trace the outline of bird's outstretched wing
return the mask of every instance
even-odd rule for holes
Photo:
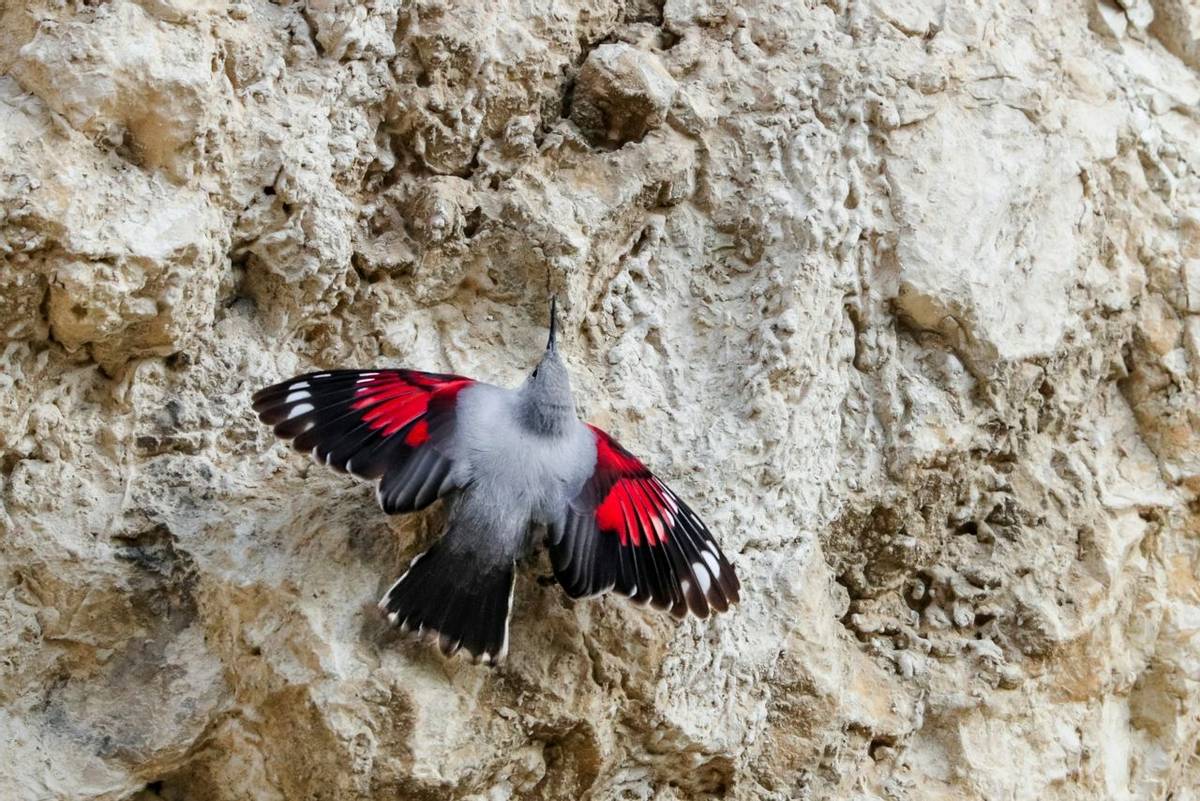
[[[582,597],[615,589],[638,603],[648,603],[681,618],[689,611],[704,619],[711,610],[724,611],[739,599],[740,580],[705,525],[675,493],[604,431],[589,425],[595,439],[597,457],[593,474],[567,508],[563,521],[550,527],[550,551],[556,577],[569,596]]]
[[[262,422],[272,426],[279,437],[292,440],[295,449],[310,453],[317,462],[363,478],[379,480],[377,496],[384,511],[391,514],[420,510],[454,487],[452,442],[458,393],[476,382],[462,376],[397,369],[345,370],[304,374],[263,389],[253,395],[253,407]]]

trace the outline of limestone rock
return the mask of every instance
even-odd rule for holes
[[[613,146],[640,141],[647,132],[662,125],[677,88],[675,81],[656,55],[623,43],[600,45],[590,52],[579,73],[572,102],[571,119],[593,140]]]
[[[1167,48],[1194,69],[1200,66],[1200,9],[1195,4],[1186,0],[1156,0],[1151,4],[1153,8],[1153,20],[1150,25],[1150,31],[1163,42]]]
[[[416,799],[1192,799],[1200,782],[1200,504],[1200,92],[1192,4],[1183,2],[991,3],[573,0],[551,4],[230,0],[0,3],[0,743],[0,798],[177,801]],[[373,609],[378,596],[441,529],[443,511],[390,520],[376,509],[371,488],[313,465],[273,440],[248,407],[254,389],[303,370],[398,364],[515,385],[541,351],[548,291],[560,296],[561,340],[583,414],[645,459],[706,518],[742,575],[745,601],[730,614],[680,624],[612,597],[575,602],[534,580],[547,562],[521,567],[507,664],[498,671],[442,658],[388,630]]]

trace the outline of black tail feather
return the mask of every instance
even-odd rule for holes
[[[482,573],[466,568],[460,555],[438,543],[414,559],[405,574],[386,592],[378,605],[391,623],[407,633],[411,633],[436,643],[444,655],[451,656],[460,650],[468,652],[477,661],[492,665],[504,661],[508,645],[508,624],[514,581],[514,567],[512,563]]]

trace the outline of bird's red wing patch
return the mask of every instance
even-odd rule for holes
[[[436,397],[452,401],[461,389],[473,382],[469,379],[456,376],[440,376],[412,371],[388,370],[365,375],[357,383],[351,408],[362,413],[362,420],[383,436],[388,437],[415,423],[406,438],[410,445],[418,445],[428,440],[428,425],[422,418],[428,412],[431,401]]]
[[[462,376],[397,369],[378,370],[308,373],[264,389],[254,395],[254,408],[263,422],[272,426],[279,437],[292,440],[295,448],[334,468],[370,479],[380,479],[379,500],[389,514],[422,508],[450,488],[451,460],[444,447],[453,431],[458,393],[475,382]]]
[[[551,555],[557,577],[567,592],[576,598],[613,589],[631,597],[636,602],[647,602],[680,616],[690,611],[704,618],[712,609],[723,611],[738,599],[740,585],[734,571],[705,525],[679,497],[641,462],[601,429],[591,426],[596,448],[596,461],[592,475],[568,507],[563,521],[552,528]]]
[[[595,517],[598,530],[617,534],[622,545],[641,545],[643,537],[648,545],[658,545],[666,542],[678,511],[678,506],[669,490],[636,458],[600,429],[589,426],[595,435],[597,454],[595,474],[602,485],[609,485],[606,495],[596,508]]]

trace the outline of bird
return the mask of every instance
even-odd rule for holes
[[[378,503],[388,515],[416,512],[445,497],[448,509],[444,534],[410,563],[377,604],[390,624],[437,647],[446,658],[465,652],[476,663],[499,665],[507,656],[516,564],[544,543],[549,551],[553,579],[570,598],[594,597],[610,591],[678,618],[724,612],[739,601],[740,583],[735,570],[702,520],[671,488],[605,431],[578,418],[569,373],[557,346],[557,298],[551,298],[548,346],[520,387],[508,389],[458,375],[397,368],[309,372],[259,390],[251,399],[258,418],[298,451],[335,470],[375,482]]]

